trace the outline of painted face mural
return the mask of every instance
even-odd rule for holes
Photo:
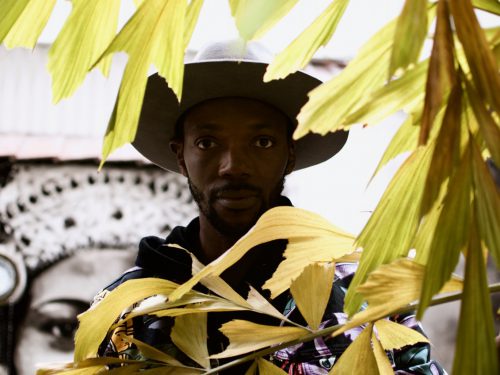
[[[94,295],[101,289],[133,264],[135,252],[130,250],[96,249],[78,251],[75,255],[61,261],[42,273],[34,279],[31,288],[29,305],[24,322],[19,332],[15,353],[15,365],[19,375],[36,374],[36,368],[42,363],[67,362],[72,361],[74,346],[74,334],[78,326],[77,315],[87,310]]]

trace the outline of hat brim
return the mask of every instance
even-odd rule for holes
[[[296,118],[301,108],[307,101],[307,93],[319,85],[321,81],[303,72],[297,72],[284,79],[263,83],[263,76],[268,65],[264,63],[245,61],[217,61],[211,60],[185,64],[183,95],[180,105],[164,78],[155,73],[148,78],[147,85],[136,137],[132,144],[145,157],[162,168],[179,173],[176,157],[169,147],[169,143],[174,135],[176,122],[186,110],[206,100],[224,97],[241,97],[255,99],[269,104],[277,108],[290,118],[293,124],[297,123]],[[302,169],[325,161],[340,151],[347,139],[348,131],[338,131],[324,136],[310,133],[295,142],[296,159],[295,170]]]

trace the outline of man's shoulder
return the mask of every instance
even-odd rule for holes
[[[154,236],[147,236],[142,238],[139,243],[138,252],[135,262],[135,266],[127,270],[99,292],[95,297],[92,304],[93,305],[100,301],[108,294],[122,284],[130,280],[150,277],[154,277],[166,279],[177,282],[184,282],[191,276],[192,262],[190,254],[176,246],[184,247],[189,247],[190,243],[186,239],[188,236],[188,227],[177,226],[173,229],[169,235],[165,238]]]
[[[135,266],[127,270],[121,275],[101,290],[98,294],[94,296],[91,306],[94,306],[104,299],[108,294],[122,284],[129,280],[143,278],[149,276],[145,276],[145,271],[143,268]]]

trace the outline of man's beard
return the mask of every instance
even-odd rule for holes
[[[264,212],[278,204],[279,198],[284,188],[285,177],[283,177],[272,191],[269,201],[264,197],[262,190],[252,185],[245,183],[228,183],[209,192],[208,198],[194,185],[188,176],[188,185],[193,198],[197,204],[200,211],[207,219],[210,224],[221,234],[230,238],[238,239],[246,233],[257,221]],[[215,202],[220,194],[226,191],[236,191],[238,190],[253,191],[260,199],[261,204],[254,217],[246,226],[237,225],[226,220],[217,213],[214,207]]]

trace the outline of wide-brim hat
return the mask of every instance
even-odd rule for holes
[[[297,125],[296,118],[301,108],[307,101],[307,93],[322,83],[319,79],[300,71],[290,75],[283,79],[263,83],[263,77],[267,67],[272,59],[272,55],[256,42],[243,44],[240,40],[211,44],[197,54],[193,61],[185,64],[182,98],[180,104],[176,96],[163,77],[153,73],[148,79],[136,137],[132,144],[145,157],[162,168],[179,173],[176,156],[169,148],[169,143],[174,135],[176,124],[182,114],[192,107],[206,100],[225,97],[238,97],[255,99],[275,107],[288,117],[293,125]],[[341,150],[347,139],[348,131],[339,131],[323,136],[311,132],[295,142],[296,161],[294,171],[326,161]]]

